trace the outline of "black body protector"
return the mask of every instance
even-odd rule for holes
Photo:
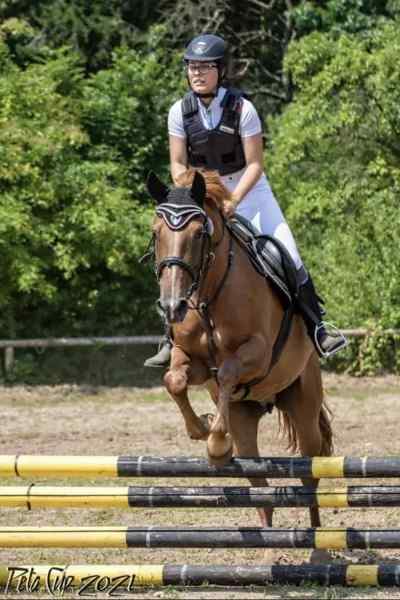
[[[243,169],[246,165],[244,152],[239,130],[240,119],[244,94],[240,91],[230,87],[225,94],[221,102],[223,110],[221,120],[214,129],[207,129],[203,124],[199,110],[196,95],[191,91],[186,94],[182,101],[182,109],[183,123],[187,139],[188,164],[195,168],[204,168],[210,170],[217,170],[220,175],[228,175]]]

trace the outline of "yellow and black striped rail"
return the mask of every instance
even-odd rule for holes
[[[137,457],[123,456],[47,456],[25,455],[0,455],[0,476],[37,477],[138,477],[142,476],[169,477],[199,476],[204,477],[246,477],[253,476],[281,478],[301,478],[305,477],[328,478],[400,477],[400,457],[325,457],[303,458],[236,458],[223,467],[210,466],[206,460],[198,458],[176,457],[161,458],[141,456]]]
[[[329,549],[353,549],[400,548],[400,529],[310,528],[263,528],[259,527],[227,528],[208,528],[128,527],[0,527],[0,548],[13,547],[29,547],[132,548],[203,548],[207,547],[220,548],[306,548]]]
[[[336,564],[328,565],[218,566],[166,565],[127,565],[82,565],[54,566],[46,565],[0,566],[0,590],[7,592],[22,585],[22,578],[26,578],[30,587],[26,590],[27,583],[21,588],[25,591],[69,592],[78,591],[82,594],[88,590],[113,594],[128,592],[139,586],[202,586],[206,585],[221,586],[263,586],[272,584],[287,585],[296,585],[307,583],[325,586],[337,585],[348,586],[400,586],[400,567],[392,564],[362,565],[344,565]]]
[[[241,507],[304,507],[317,506],[324,508],[400,506],[400,486],[352,486],[336,489],[328,489],[299,486],[259,487],[222,486],[214,487],[179,487],[155,486],[151,487],[131,486],[120,487],[104,486],[45,486],[31,484],[27,486],[8,486],[0,487],[0,507],[37,509],[42,508],[121,508],[144,507],[209,507],[218,508]]]

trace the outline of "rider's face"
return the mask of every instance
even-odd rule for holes
[[[189,61],[187,65],[187,71],[190,85],[194,92],[202,94],[212,93],[216,90],[218,82],[218,68],[216,63],[212,62],[203,62]]]

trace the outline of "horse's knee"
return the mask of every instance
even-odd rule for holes
[[[170,370],[165,374],[164,379],[164,383],[168,391],[172,396],[176,396],[182,394],[187,389],[188,383],[188,379],[187,375],[185,371],[180,369],[181,370]]]

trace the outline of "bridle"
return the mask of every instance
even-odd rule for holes
[[[218,371],[216,361],[217,350],[214,338],[215,323],[209,312],[211,304],[215,302],[223,288],[233,263],[234,254],[233,249],[233,236],[229,234],[229,246],[227,254],[227,263],[223,274],[211,297],[201,297],[201,287],[214,260],[216,251],[223,241],[228,230],[224,216],[219,210],[222,227],[222,235],[213,243],[212,237],[213,233],[213,224],[205,211],[199,204],[191,203],[179,203],[165,202],[157,205],[156,210],[157,216],[163,219],[170,230],[175,231],[182,230],[191,220],[199,218],[202,222],[201,237],[201,249],[200,260],[196,268],[178,256],[168,256],[158,262],[156,256],[156,239],[154,233],[148,250],[141,260],[142,261],[151,256],[154,256],[154,271],[159,282],[164,268],[176,265],[182,269],[190,275],[192,282],[185,295],[185,299],[188,303],[188,308],[197,311],[206,332],[210,363],[210,369],[216,379]],[[196,299],[192,299],[195,291],[199,292]]]
[[[175,231],[183,230],[189,222],[196,218],[202,220],[202,228],[200,232],[201,244],[200,259],[198,265],[194,266],[188,262],[177,256],[168,256],[158,262],[156,259],[156,240],[154,240],[155,252],[155,263],[154,261],[155,272],[158,282],[160,281],[164,268],[169,268],[175,265],[188,273],[191,278],[192,282],[185,295],[185,299],[189,300],[195,291],[199,290],[204,279],[209,270],[209,268],[215,257],[215,251],[224,239],[226,226],[222,214],[220,214],[222,225],[222,236],[215,242],[212,241],[213,225],[211,220],[203,208],[196,204],[184,204],[162,203],[157,206],[156,211],[157,216],[163,219],[170,230]]]

